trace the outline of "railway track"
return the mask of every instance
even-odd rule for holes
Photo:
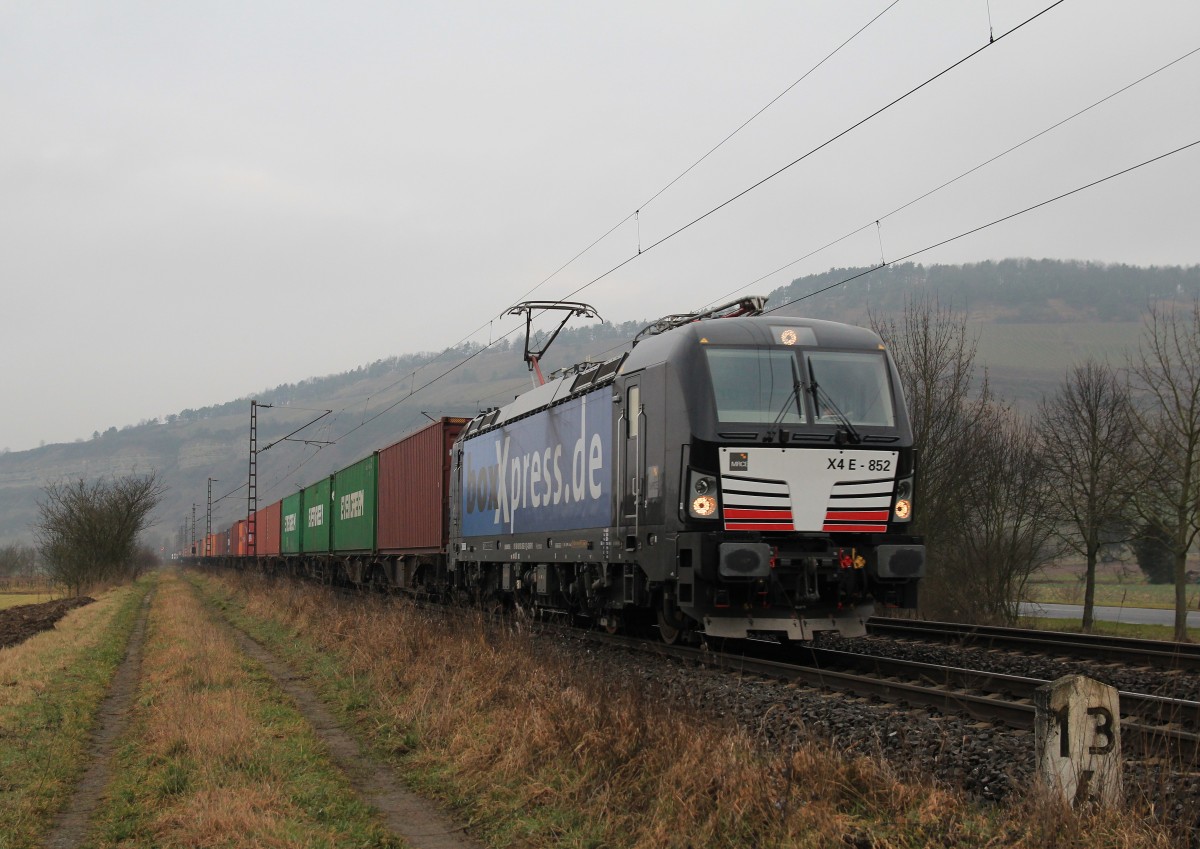
[[[934,641],[974,647],[1029,651],[1039,654],[1057,654],[1071,658],[1110,661],[1162,669],[1200,672],[1200,644],[1195,644],[1004,627],[873,617],[867,622],[868,634],[929,642]]]
[[[586,632],[589,639],[668,656],[717,669],[831,689],[861,697],[870,697],[903,704],[931,707],[949,714],[965,714],[979,721],[996,722],[1017,729],[1032,730],[1034,722],[1033,692],[1048,681],[1006,674],[939,666],[932,664],[821,649],[807,650],[808,665],[765,655],[780,653],[771,647],[764,647],[763,656],[737,655],[684,646],[669,646],[644,638]],[[1189,765],[1200,764],[1200,702],[1121,692],[1123,746],[1143,757],[1158,757]]]
[[[681,645],[668,645],[654,638],[584,630],[542,621],[535,624],[539,629],[681,660],[712,668],[843,692],[858,696],[923,707],[1028,731],[1034,726],[1034,690],[1050,682],[1044,679],[822,648],[790,648],[767,643],[746,643],[747,651],[738,655]],[[1058,651],[1068,656],[1143,664],[1170,669],[1200,668],[1200,647],[1162,642],[1016,629],[901,620],[871,619],[868,627],[877,635],[904,636],[911,639],[1020,650],[1041,654]],[[1120,691],[1122,741],[1127,751],[1191,766],[1200,766],[1200,701]],[[435,605],[436,610],[458,613],[458,609]],[[797,654],[804,655],[809,664],[794,662]],[[1059,639],[1039,640],[1042,635]]]

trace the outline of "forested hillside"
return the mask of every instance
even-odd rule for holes
[[[1200,268],[1140,268],[1042,260],[1007,260],[960,266],[901,265],[878,270],[839,286],[867,269],[836,269],[798,279],[771,293],[769,307],[784,305],[780,311],[867,325],[872,315],[893,315],[911,297],[932,297],[966,314],[978,335],[980,362],[997,392],[1025,408],[1055,387],[1068,367],[1090,355],[1122,364],[1126,348],[1136,344],[1145,307],[1154,300],[1182,300],[1200,296]],[[258,402],[274,406],[259,411],[259,449],[329,410],[334,411],[286,442],[278,442],[259,455],[259,503],[269,503],[422,425],[427,416],[464,415],[504,403],[530,385],[518,335],[483,352],[475,345],[440,354],[405,354],[340,374],[283,385],[256,394]],[[157,470],[169,488],[150,542],[172,546],[196,503],[197,531],[203,532],[207,480],[214,477],[215,523],[223,526],[246,512],[249,397],[217,406],[184,410],[161,421],[104,429],[100,423],[80,423],[80,430],[96,429],[92,439],[0,455],[0,542],[29,540],[40,489],[47,481]],[[548,369],[616,355],[653,316],[620,324],[597,324],[565,329],[546,358]],[[464,365],[446,373],[468,354],[476,355]],[[681,302],[680,312],[700,306]]]
[[[890,312],[902,308],[905,298],[920,293],[931,293],[982,322],[1047,324],[1137,322],[1150,300],[1189,298],[1200,292],[1200,266],[1152,268],[1052,260],[1012,259],[978,264],[921,266],[909,263],[890,266],[796,303],[802,312],[818,317],[861,321],[870,310]],[[862,268],[845,268],[800,278],[771,294],[772,304],[794,301],[866,271]]]

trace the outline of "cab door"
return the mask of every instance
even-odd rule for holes
[[[643,519],[644,499],[644,450],[645,412],[641,397],[641,382],[635,377],[625,383],[620,429],[620,466],[621,470],[620,515],[624,538],[624,546],[627,551],[636,550],[639,530]]]

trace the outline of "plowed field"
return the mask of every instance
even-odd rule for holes
[[[91,597],[79,597],[52,601],[38,604],[23,605],[0,611],[0,648],[15,645],[42,631],[54,627],[57,621],[72,609],[94,602]]]

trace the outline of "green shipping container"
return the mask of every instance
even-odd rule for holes
[[[376,485],[378,466],[377,454],[372,455],[336,473],[333,477],[333,487],[330,500],[332,516],[332,550],[338,552],[374,551],[376,542]]]
[[[300,519],[301,531],[301,545],[303,553],[325,553],[330,551],[331,506],[330,501],[331,478],[326,478],[304,489],[302,496],[302,511]]]
[[[292,495],[285,497],[282,501],[281,514],[281,545],[280,550],[282,554],[297,554],[301,552],[301,536],[302,492],[297,492]]]

